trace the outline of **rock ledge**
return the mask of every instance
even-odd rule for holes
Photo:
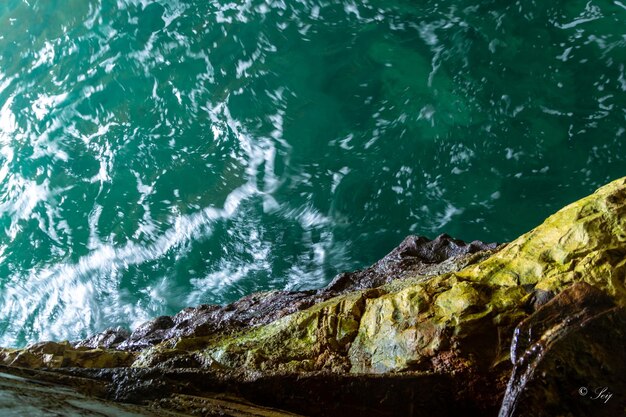
[[[21,349],[0,349],[0,372],[71,389],[100,400],[140,404],[145,415],[251,416],[490,416],[626,416],[626,276],[626,179],[621,178],[550,216],[543,224],[505,245],[467,243],[442,235],[433,240],[410,235],[399,247],[368,269],[339,275],[327,287],[317,291],[291,292],[279,291],[253,294],[225,307],[203,305],[183,310],[175,316],[158,317],[130,333],[114,328],[79,342],[44,342]]]

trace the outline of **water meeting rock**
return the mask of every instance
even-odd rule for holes
[[[54,369],[54,374],[100,381],[111,399],[148,403],[157,408],[176,409],[179,400],[165,401],[170,396],[190,395],[212,399],[216,393],[232,393],[260,405],[276,407],[305,415],[333,416],[354,413],[373,416],[480,415],[522,416],[521,410],[545,408],[544,416],[563,409],[572,416],[593,415],[624,410],[626,389],[621,378],[626,357],[622,348],[626,331],[626,179],[622,178],[602,187],[593,194],[567,206],[545,220],[543,224],[505,245],[467,244],[444,235],[432,241],[416,237],[407,238],[395,251],[368,269],[338,276],[328,287],[317,291],[256,293],[228,306],[201,306],[187,309],[172,317],[160,317],[127,334],[111,331],[74,343],[44,343],[19,350],[0,350],[0,361],[8,366]],[[607,401],[591,403],[598,392]],[[575,391],[582,387],[594,390],[582,395]]]

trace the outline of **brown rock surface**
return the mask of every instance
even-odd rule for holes
[[[97,394],[120,401],[137,402],[168,410],[193,410],[199,415],[232,415],[216,406],[226,393],[259,404],[311,416],[496,416],[547,415],[622,415],[624,410],[624,350],[626,290],[626,179],[619,179],[557,212],[536,228],[501,248],[476,242],[468,244],[443,236],[432,241],[410,236],[398,248],[368,269],[338,276],[327,288],[318,291],[261,293],[250,295],[228,306],[201,306],[187,309],[172,317],[158,317],[128,335],[114,329],[78,343],[45,343],[18,350],[0,349],[0,361],[6,365],[53,369],[58,380],[80,378],[101,387]],[[605,386],[613,394],[600,409],[593,397]],[[591,390],[583,395],[576,393],[582,386]]]

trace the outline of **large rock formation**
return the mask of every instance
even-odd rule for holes
[[[409,416],[498,415],[504,416],[543,415],[597,416],[626,414],[625,352],[626,320],[626,178],[601,187],[596,193],[560,210],[534,230],[501,247],[475,242],[468,244],[443,236],[432,241],[412,236],[382,260],[366,270],[338,276],[328,287],[318,291],[256,293],[228,306],[202,306],[186,309],[173,317],[160,317],[129,333],[114,329],[77,343],[44,343],[18,350],[0,349],[0,361],[14,374],[44,368],[47,379],[79,387],[89,381],[91,391],[114,400],[149,404],[155,410],[167,410],[198,415],[244,415],[215,410],[216,401],[247,401],[307,415],[324,416]]]

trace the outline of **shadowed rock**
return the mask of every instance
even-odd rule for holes
[[[338,276],[328,287],[318,291],[258,293],[226,306],[201,306],[187,309],[172,317],[158,317],[135,330],[129,337],[111,331],[76,344],[60,343],[40,344],[23,349],[0,349],[0,362],[8,365],[53,369],[56,377],[81,378],[103,384],[105,395],[117,400],[147,403],[170,410],[184,410],[183,402],[197,408],[202,402],[187,397],[216,399],[215,394],[234,394],[254,403],[312,416],[495,416],[548,415],[623,415],[623,383],[626,324],[623,308],[626,303],[626,179],[619,179],[550,216],[542,225],[501,247],[473,243],[468,245],[443,235],[432,241],[411,236],[381,261],[365,270]],[[581,387],[602,389],[604,383],[614,394],[604,408],[593,411],[593,398],[576,392]],[[216,415],[213,408],[204,415]]]
[[[576,283],[562,292],[532,315],[520,323],[515,331],[511,352],[511,360],[514,366],[506,391],[499,417],[534,416],[538,417],[559,415],[578,416],[619,416],[626,410],[626,378],[626,350],[626,309],[620,307],[605,293],[585,283]]]

